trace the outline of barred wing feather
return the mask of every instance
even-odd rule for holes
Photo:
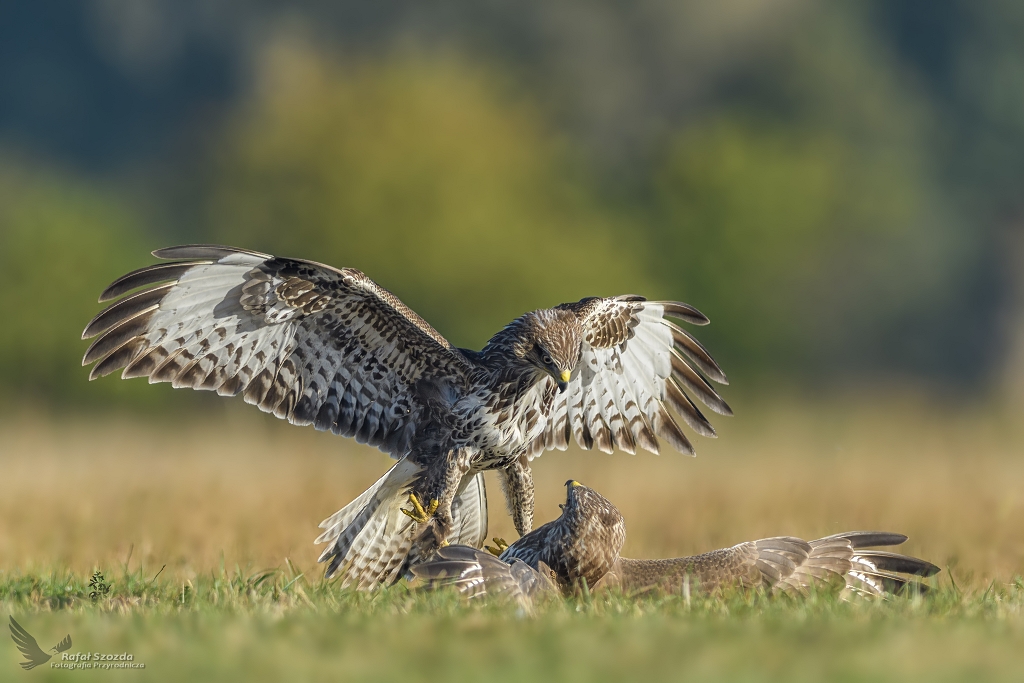
[[[424,375],[460,376],[466,361],[444,338],[392,294],[355,269],[335,269],[325,265],[222,246],[194,245],[157,250],[155,257],[180,260],[140,269],[117,280],[100,296],[100,302],[122,297],[92,319],[82,338],[97,337],[84,356],[83,365],[94,364],[90,379],[122,369],[122,378],[148,377],[150,382],[171,382],[173,386],[215,391],[222,395],[242,394],[247,402],[294,424],[307,425],[357,439],[398,457],[407,452],[415,431],[417,406],[413,394],[415,383]]]
[[[649,301],[629,295],[612,298],[594,298],[560,306],[575,311],[584,326],[585,334],[582,356],[566,391],[556,396],[543,436],[533,443],[529,454],[534,458],[545,449],[565,450],[573,438],[581,447],[611,453],[617,448],[633,454],[638,447],[658,454],[660,436],[679,452],[693,454],[694,448],[667,408],[671,408],[698,434],[714,438],[715,431],[690,396],[694,396],[716,414],[731,415],[732,411],[709,382],[728,384],[725,374],[701,344],[670,318],[700,325],[708,323],[707,318],[686,303]]]

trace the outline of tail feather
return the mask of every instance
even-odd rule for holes
[[[452,536],[449,540],[452,545],[460,544],[480,549],[487,538],[488,522],[487,499],[483,473],[479,473],[466,480],[464,488],[458,493],[452,505],[453,529]]]
[[[325,530],[314,542],[318,544],[336,539],[355,519],[366,507],[385,483],[389,482],[389,477],[396,476],[392,473],[403,463],[397,463],[364,492],[337,512],[321,522],[318,527]]]
[[[345,577],[343,585],[350,585],[367,566],[390,546],[395,549],[394,539],[409,532],[414,522],[400,512],[404,495],[420,473],[422,468],[403,458],[366,491],[348,505],[320,524],[326,530],[316,542],[334,541],[321,555],[318,561],[323,562],[330,560],[325,577],[330,578],[340,573]]]
[[[353,587],[359,590],[370,590],[393,583],[399,570],[404,563],[412,547],[416,532],[416,523],[400,511],[403,501],[401,497],[394,497],[386,506],[382,506],[382,514],[375,516],[375,524],[360,536],[361,543],[352,549],[350,561],[346,564],[338,563],[342,568],[342,587]]]
[[[448,539],[450,544],[467,546],[478,549],[482,547],[487,537],[488,522],[486,492],[483,474],[479,473],[471,477],[464,478],[453,502],[451,508],[453,522],[452,531]],[[400,567],[389,567],[389,581],[393,582],[402,576],[412,579],[411,568],[433,558],[422,555],[420,546],[414,545],[407,550],[404,564]]]
[[[328,562],[325,578],[342,577],[341,586],[367,590],[394,583],[407,573],[409,567],[421,560],[415,555],[414,542],[420,526],[402,512],[408,491],[421,473],[421,467],[403,459],[356,499],[319,524],[325,531],[317,538],[316,543],[330,542],[317,561]],[[487,524],[486,495],[482,473],[465,479],[452,505],[453,531],[450,542],[480,547],[486,538]]]

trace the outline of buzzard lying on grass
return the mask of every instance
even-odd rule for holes
[[[857,531],[842,533],[809,542],[786,536],[751,541],[696,556],[653,560],[623,558],[618,556],[625,539],[625,524],[619,511],[603,495],[571,480],[561,516],[517,540],[498,555],[460,544],[439,549],[434,559],[411,568],[412,574],[433,587],[452,585],[467,597],[504,596],[529,607],[537,596],[574,592],[585,584],[593,590],[615,588],[629,594],[655,590],[670,592],[711,592],[723,587],[762,588],[775,593],[804,594],[813,589],[837,588],[844,594],[880,595],[899,592],[913,581],[906,575],[928,577],[941,571],[934,565],[916,558],[868,548],[901,545],[908,537],[895,533]]]
[[[82,338],[98,336],[84,355],[83,365],[94,363],[90,379],[123,369],[122,378],[146,377],[151,381],[238,396],[290,422],[353,437],[393,455],[399,462],[357,499],[321,524],[326,530],[316,541],[330,543],[319,560],[330,562],[326,576],[342,575],[344,584],[367,588],[397,580],[417,561],[450,541],[479,547],[486,533],[486,505],[481,471],[499,470],[515,525],[521,536],[532,529],[533,484],[528,461],[549,448],[564,450],[573,438],[586,449],[659,452],[659,436],[679,452],[694,453],[690,442],[671,415],[670,407],[697,433],[714,437],[714,430],[689,396],[694,396],[718,414],[732,414],[709,381],[728,382],[706,349],[669,317],[701,326],[709,321],[692,306],[675,302],[649,302],[638,296],[591,298],[529,313],[506,325],[480,352],[455,348],[413,311],[359,271],[221,246],[195,245],[157,250],[153,255],[175,261],[147,267],[119,278],[100,295],[100,302],[123,297],[93,318]]]

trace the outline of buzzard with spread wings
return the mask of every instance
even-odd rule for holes
[[[117,300],[88,323],[82,338],[96,338],[86,352],[82,364],[93,364],[90,379],[120,370],[122,375],[236,396],[296,425],[312,425],[382,449],[399,461],[361,496],[322,523],[328,576],[341,575],[344,584],[367,588],[396,581],[414,564],[449,542],[480,546],[486,534],[486,498],[481,472],[498,470],[517,531],[524,535],[532,529],[533,487],[529,461],[547,449],[565,449],[572,439],[587,449],[659,452],[659,437],[680,452],[693,454],[693,447],[669,409],[699,435],[716,435],[692,398],[721,414],[732,412],[710,383],[728,381],[708,351],[674,320],[702,325],[709,321],[692,306],[675,302],[651,302],[637,296],[588,299],[527,313],[498,332],[480,352],[456,348],[392,294],[359,271],[221,246],[193,245],[157,250],[153,255],[172,261],[143,268],[119,278],[101,294],[100,301]]]

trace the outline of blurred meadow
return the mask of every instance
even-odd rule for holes
[[[615,679],[631,661],[657,680],[684,671],[705,680],[771,680],[800,669],[807,680],[1000,679],[1020,672],[1024,559],[1024,267],[1024,5],[1005,0],[814,2],[792,0],[471,3],[229,2],[225,0],[49,0],[0,4],[0,600],[23,620],[103,646],[128,642],[176,677],[285,677],[272,659],[302,659],[295,678],[388,678],[369,663],[381,645],[436,626],[447,636],[442,652],[468,664],[454,670],[421,641],[393,661],[467,680],[494,664],[511,678],[545,673],[569,680]],[[535,462],[538,522],[554,517],[570,476],[595,487],[619,505],[629,523],[626,554],[638,557],[683,555],[766,535],[818,536],[855,528],[881,528],[910,534],[906,550],[942,565],[937,602],[873,612],[825,604],[807,612],[745,603],[645,603],[624,627],[615,617],[633,609],[624,603],[574,604],[504,633],[508,614],[394,597],[375,602],[335,595],[316,565],[316,524],[370,484],[390,464],[385,455],[342,439],[285,425],[237,401],[110,377],[88,383],[80,337],[103,287],[124,272],[151,263],[150,249],[187,242],[222,243],[360,269],[400,297],[457,346],[479,348],[499,327],[527,310],[593,295],[632,293],[691,302],[713,321],[696,332],[731,378],[723,392],[737,416],[714,419],[718,440],[695,439],[699,457],[550,452]],[[489,479],[491,534],[515,538],[497,482]],[[117,577],[111,602],[92,604],[83,585],[97,568]],[[511,662],[500,643],[506,637],[538,652],[537,658]],[[190,609],[184,586],[208,586],[212,603]],[[209,608],[235,579],[242,588],[224,613]],[[264,569],[278,569],[265,596],[246,582]],[[655,646],[688,642],[685,663]],[[732,658],[737,649],[762,655],[763,668]],[[233,670],[231,656],[257,663]]]

